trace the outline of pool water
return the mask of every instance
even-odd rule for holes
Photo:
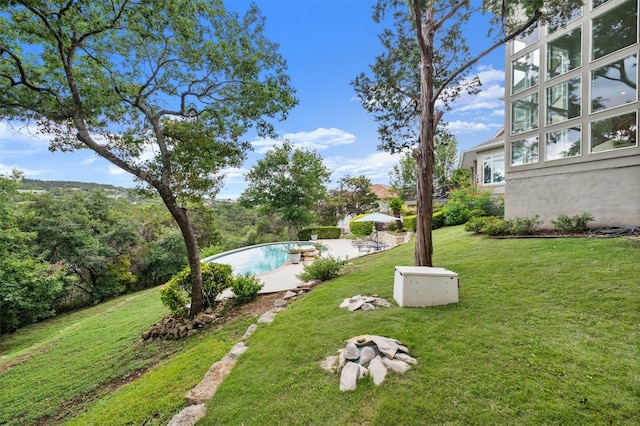
[[[231,265],[234,275],[243,275],[247,273],[254,275],[262,274],[276,270],[285,264],[289,259],[289,255],[288,250],[296,245],[300,246],[313,245],[313,243],[307,242],[289,242],[285,243],[276,243],[254,246],[222,254],[216,255],[206,259],[207,262],[213,262]]]

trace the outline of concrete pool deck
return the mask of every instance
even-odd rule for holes
[[[292,264],[289,262],[274,271],[256,276],[265,284],[260,293],[270,293],[295,289],[299,285],[304,283],[295,276],[303,272],[304,263]],[[364,255],[352,244],[350,239],[324,239],[316,241],[327,247],[328,251],[322,254],[325,256],[330,256],[342,260],[355,258]]]

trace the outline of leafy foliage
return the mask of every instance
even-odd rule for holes
[[[514,218],[509,220],[505,220],[500,218],[483,216],[474,218],[465,224],[465,231],[485,234],[491,236],[516,235],[531,235],[536,233],[542,222],[537,215],[529,218]]]
[[[304,265],[303,272],[297,276],[300,280],[305,281],[317,280],[324,281],[337,277],[344,266],[345,262],[330,256],[317,258],[310,264]]]
[[[231,283],[231,289],[233,292],[232,300],[237,304],[241,304],[246,303],[255,299],[264,285],[255,275],[247,274],[238,276],[233,279]]]
[[[584,232],[588,230],[588,223],[594,221],[594,217],[590,214],[585,212],[580,215],[569,216],[567,215],[561,215],[556,219],[551,221],[555,228],[559,230],[564,232],[575,233]]]
[[[353,218],[349,223],[349,228],[352,234],[357,237],[363,237],[371,234],[374,228],[374,222],[357,222],[357,218],[358,219],[367,215],[366,214],[362,214]]]
[[[317,227],[309,228],[301,230],[298,234],[298,240],[305,241],[310,239],[311,234],[316,234],[318,237],[318,239],[338,239],[341,235],[342,229],[334,226],[319,226]]]

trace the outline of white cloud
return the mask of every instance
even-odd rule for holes
[[[12,174],[13,169],[16,169],[24,173],[25,176],[39,176],[45,173],[41,170],[33,169],[25,169],[24,167],[20,167],[16,165],[12,165],[0,163],[0,175],[8,176]]]
[[[402,156],[399,154],[391,154],[387,152],[375,152],[361,158],[347,157],[340,156],[327,158],[324,161],[325,165],[332,171],[332,179],[335,183],[341,178],[348,175],[354,177],[362,175],[366,176],[373,183],[384,183],[388,182],[389,174],[392,168]]]
[[[291,142],[296,148],[315,150],[322,150],[341,145],[353,144],[356,140],[356,136],[352,134],[336,128],[319,128],[312,131],[306,132],[288,133],[284,133],[277,139],[256,139],[252,144],[256,152],[260,154],[267,152],[273,145],[281,145],[284,140]]]
[[[472,133],[480,131],[484,131],[489,130],[490,127],[487,124],[483,123],[456,120],[454,121],[447,122],[447,128],[455,134]]]
[[[108,167],[108,171],[109,175],[122,175],[127,173],[126,171],[114,165],[109,165]]]

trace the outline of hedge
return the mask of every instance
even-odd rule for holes
[[[371,234],[373,230],[374,224],[373,222],[354,222],[358,219],[369,214],[362,214],[353,218],[349,223],[349,227],[352,234],[357,237],[363,237]]]
[[[310,235],[314,234],[318,235],[318,239],[336,239],[340,238],[342,232],[341,228],[333,226],[317,226],[319,227],[305,228],[298,232],[298,239],[301,241],[305,241],[310,240]]]

